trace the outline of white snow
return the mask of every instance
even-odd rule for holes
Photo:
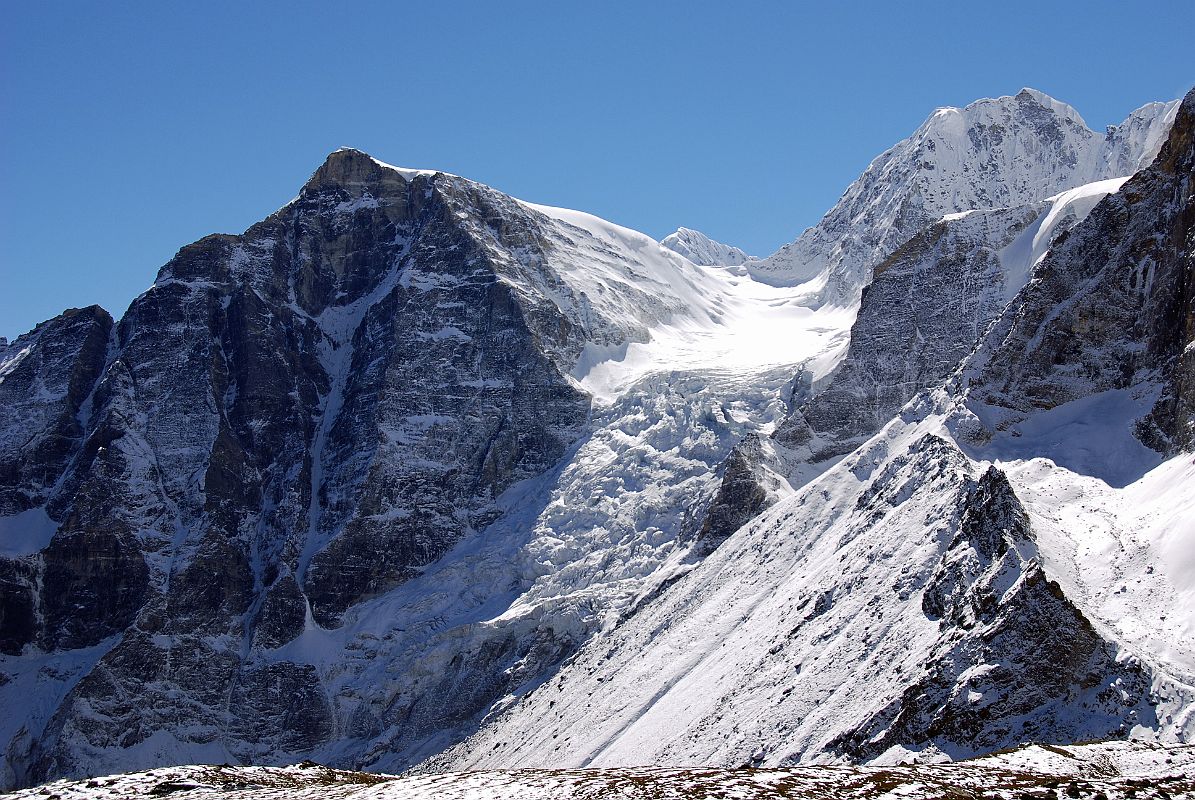
[[[9,373],[15,370],[19,365],[28,355],[32,349],[32,345],[29,345],[16,352],[11,355],[5,354],[5,357],[0,362],[0,383],[2,383]]]
[[[815,379],[823,377],[835,365],[834,359],[818,359],[845,344],[857,309],[829,307],[815,311],[804,305],[805,287],[778,288],[712,268],[706,268],[704,292],[710,300],[715,313],[679,319],[651,329],[648,343],[632,342],[622,352],[600,361],[601,354],[587,351],[574,374],[598,402],[608,402],[650,373],[677,370],[751,373],[778,366],[815,361]]]
[[[1096,477],[1115,487],[1123,487],[1160,463],[1161,455],[1143,445],[1132,433],[1132,422],[1148,414],[1157,399],[1156,387],[1139,390],[1112,390],[1084,397],[1035,414],[996,435],[990,444],[981,450],[984,456],[1004,462],[1044,457],[1074,473]],[[982,420],[984,408],[974,408]]]
[[[621,257],[616,266],[629,263],[647,272],[639,277],[642,284],[660,286],[662,293],[676,298],[672,312],[649,322],[644,340],[613,344],[589,343],[578,359],[572,374],[599,404],[610,404],[648,374],[703,371],[746,376],[781,366],[813,362],[820,378],[836,364],[834,356],[843,350],[858,306],[810,309],[809,299],[820,287],[816,281],[804,285],[777,287],[756,280],[746,272],[697,265],[646,235],[580,211],[525,203],[526,206],[583,231]],[[630,277],[589,261],[571,268],[566,264],[554,264],[571,284],[597,303],[607,294],[604,284],[626,281]],[[610,309],[611,316],[629,312]]]
[[[46,547],[60,526],[48,516],[44,508],[38,507],[14,515],[0,517],[0,557],[19,558],[37,553]]]
[[[1052,196],[1046,199],[1050,205],[1043,213],[1008,245],[999,254],[1004,275],[1006,301],[1010,299],[1026,282],[1033,269],[1044,257],[1063,226],[1069,227],[1085,218],[1096,205],[1108,195],[1116,193],[1129,177],[1119,177],[1086,184]]]
[[[370,158],[379,166],[400,173],[403,177],[409,181],[418,176],[432,176],[438,174],[448,175],[454,177],[451,173],[447,173],[437,170],[400,167],[389,164],[371,156]],[[353,148],[341,148],[342,150]]]

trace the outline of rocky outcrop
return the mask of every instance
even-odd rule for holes
[[[91,411],[91,392],[106,364],[113,321],[103,309],[93,306],[83,309],[72,309],[42,324],[0,350],[0,516],[11,516],[44,505],[80,448]]]
[[[1137,661],[1121,659],[1117,646],[1105,640],[1042,568],[1028,518],[1004,474],[991,466],[964,498],[959,528],[922,592],[922,607],[929,618],[937,621],[946,636],[936,644],[924,666],[924,676],[904,690],[900,698],[853,731],[832,742],[830,748],[857,762],[873,759],[894,746],[917,752],[929,747],[954,756],[1014,746],[1026,741],[1069,741],[1091,736],[1101,739],[1125,737],[1134,726],[1157,724],[1150,701],[1151,677]]]
[[[752,433],[731,454],[722,465],[722,479],[713,501],[704,514],[704,518],[696,535],[696,545],[699,553],[709,553],[737,530],[768,507],[775,500],[765,488],[766,477],[763,473],[763,446],[758,436]]]

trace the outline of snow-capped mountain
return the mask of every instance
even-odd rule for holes
[[[682,255],[695,264],[718,266],[736,266],[744,264],[751,257],[739,248],[716,241],[698,231],[682,227],[660,240],[662,245]]]
[[[116,325],[100,308],[68,312],[11,343],[2,356],[5,428],[3,666],[5,707],[6,783],[204,758],[279,763],[306,755],[353,765],[407,766],[471,730],[504,697],[548,673],[605,619],[633,602],[662,565],[681,560],[696,538],[699,508],[717,486],[716,468],[742,436],[777,424],[793,362],[837,345],[850,317],[793,305],[793,291],[693,263],[647,237],[580,212],[533,206],[456,176],[388,167],[355,150],[333,153],[291,204],[240,236],[214,236],[183,249]]]
[[[914,134],[876,158],[818,224],[770,257],[749,263],[749,269],[760,280],[789,284],[810,283],[811,302],[854,304],[876,266],[917,232],[948,213],[1026,205],[1090,182],[1130,175],[1153,160],[1177,108],[1177,102],[1148,104],[1102,135],[1091,130],[1073,108],[1033,89],[1024,89],[1015,96],[980,100],[961,109],[948,107],[936,110]]]
[[[350,148],[331,154],[291,203],[239,236],[214,235],[182,249],[118,322],[99,307],[71,310],[0,347],[0,617],[0,786],[198,761],[283,764],[306,758],[353,769],[659,763],[767,764],[977,754],[1035,739],[1070,741],[1135,734],[1182,741],[1191,735],[1190,580],[1180,553],[1190,540],[1191,414],[1190,183],[1193,100],[1146,106],[1100,137],[1068,107],[1031,91],[936,113],[915,135],[879,158],[814,230],[763,262],[683,228],[662,242],[581,212],[536,206],[456,175],[392,167]],[[1098,446],[1057,444],[1099,418]]]
[[[618,627],[589,642],[559,677],[534,690],[500,718],[431,763],[438,768],[710,763],[773,766],[836,760],[894,763],[910,758],[956,758],[1030,741],[1072,741],[1141,736],[1182,743],[1195,732],[1191,542],[1195,541],[1190,367],[1195,353],[1195,259],[1195,90],[1184,102],[1157,160],[1104,199],[1033,267],[1030,276],[947,385],[920,393],[845,459],[729,537],[705,560]],[[945,304],[958,287],[930,282],[920,287]]]

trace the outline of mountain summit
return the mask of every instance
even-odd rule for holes
[[[1154,159],[1179,102],[1146,105],[1104,135],[1091,131],[1074,109],[1037,90],[1024,89],[1016,95],[977,101],[963,108],[939,108],[909,137],[876,158],[818,224],[768,258],[751,262],[749,268],[758,279],[771,282],[800,283],[817,279],[817,301],[835,304],[855,303],[876,266],[919,230],[949,213],[1025,205],[1090,182],[1129,175]]]

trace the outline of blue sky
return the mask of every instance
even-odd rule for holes
[[[529,3],[509,2],[331,3],[7,3],[0,40],[0,332],[10,338],[68,307],[98,302],[118,316],[179,247],[210,232],[239,232],[288,201],[331,149],[353,145],[391,163],[453,171],[536,202],[582,209],[660,237],[682,224],[764,256],[817,221],[874,156],[911,132],[933,109],[1033,86],[1074,105],[1097,130],[1149,100],[1176,98],[1195,81],[1195,58],[1190,49],[1195,2],[801,3]]]

